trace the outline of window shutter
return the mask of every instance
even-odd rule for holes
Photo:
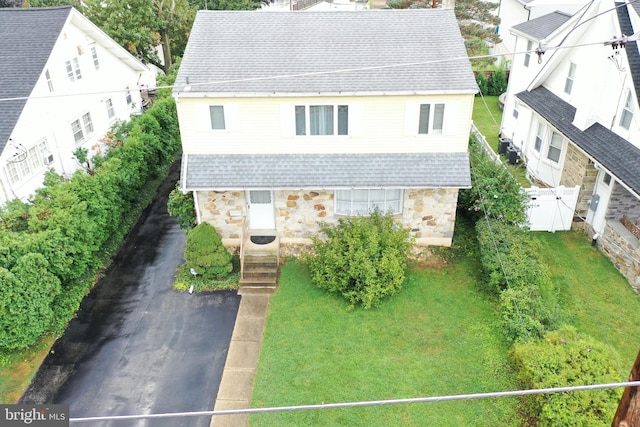
[[[280,112],[281,118],[281,137],[289,137],[293,136],[294,121],[294,117],[295,113],[293,104],[281,104]]]
[[[416,102],[407,102],[405,109],[405,136],[414,136],[418,134],[419,114],[419,109],[420,104]]]
[[[201,131],[208,131],[212,130],[211,123],[211,118],[210,113],[209,104],[202,104],[196,106],[197,110],[197,129]]]
[[[464,130],[457,125],[459,122],[458,117],[460,110],[460,104],[457,102],[448,102],[444,104],[444,122],[443,135],[454,135]]]
[[[236,131],[240,128],[239,124],[238,105],[237,103],[229,103],[224,105],[224,111],[227,130],[231,132]]]
[[[364,107],[363,103],[353,103],[349,105],[349,130],[348,134],[355,137],[362,136],[363,130],[363,121]]]

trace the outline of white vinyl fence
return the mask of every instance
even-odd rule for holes
[[[551,232],[565,230],[570,230],[575,209],[579,195],[580,186],[570,187],[561,186],[554,188],[539,188],[535,186],[524,190],[527,194],[529,198],[529,204],[527,210],[527,214],[529,221],[530,230],[535,231],[547,231]]]

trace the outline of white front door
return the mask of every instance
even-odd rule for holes
[[[252,190],[248,192],[249,228],[254,230],[258,229],[273,230],[275,229],[275,218],[272,192],[269,190]]]

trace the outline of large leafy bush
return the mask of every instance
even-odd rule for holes
[[[174,188],[169,195],[167,205],[168,213],[177,218],[180,228],[186,232],[192,229],[196,224],[196,215],[193,194],[192,192],[183,193],[180,188],[180,184],[178,181],[175,188]]]
[[[326,235],[325,239],[313,237],[313,247],[315,254],[306,258],[311,271],[313,283],[321,289],[340,294],[353,305],[360,305],[367,309],[379,304],[383,298],[396,292],[401,288],[405,278],[406,263],[412,243],[409,232],[395,223],[391,214],[385,214],[375,211],[369,217],[361,216],[340,219],[336,225],[321,224],[321,230]]]
[[[581,336],[573,327],[565,326],[557,330],[547,333],[542,340],[516,344],[511,351],[517,366],[519,379],[524,388],[543,388],[618,382],[621,375],[616,369],[612,356],[612,350],[602,343],[588,336]],[[619,388],[594,391],[586,391],[547,395],[531,395],[527,399],[531,417],[538,419],[538,426],[599,426],[609,425],[615,413],[621,394]]]
[[[221,239],[213,226],[208,223],[204,222],[194,228],[188,233],[185,251],[185,257],[187,268],[192,268],[204,279],[221,279],[231,273],[233,268],[232,261],[232,256],[222,243]]]

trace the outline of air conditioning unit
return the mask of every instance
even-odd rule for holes
[[[53,163],[54,159],[54,158],[53,154],[49,154],[44,156],[43,161],[44,165],[49,165]]]

